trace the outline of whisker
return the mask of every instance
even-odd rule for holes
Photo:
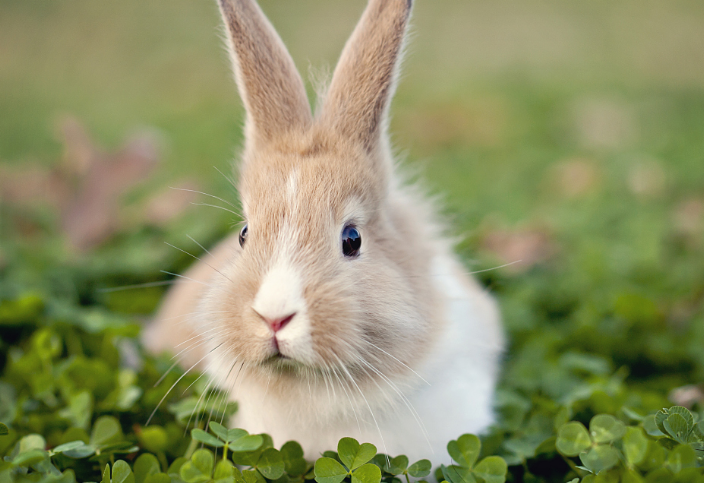
[[[152,287],[169,285],[175,282],[172,280],[167,280],[165,281],[160,281],[150,282],[138,284],[128,285],[116,287],[97,289],[96,292],[101,293],[109,293],[126,290],[142,288],[147,288]]]
[[[153,411],[147,421],[145,426],[148,426],[153,417],[160,406],[166,398],[178,383],[198,364],[204,359],[214,350],[220,346],[218,346],[207,353],[200,360],[195,363],[177,379],[177,381],[171,386],[167,392],[162,398]]]
[[[183,279],[201,284],[210,287],[211,285],[205,282],[197,280],[178,274],[170,272],[164,270],[160,270],[160,272],[169,275],[178,277]]]
[[[363,341],[372,347],[377,349],[391,358],[409,370],[420,379],[429,386],[432,385],[419,374],[414,370],[394,356],[367,340]]]
[[[209,267],[218,273],[231,282],[234,283],[230,278],[225,275],[219,270],[200,258],[186,251],[167,242],[163,242],[167,245],[182,252],[183,253],[190,256],[195,259],[204,263]]]
[[[199,206],[206,206],[220,209],[231,213],[239,218],[243,218],[240,214],[227,208],[217,205],[210,204],[206,203],[201,203],[191,202],[192,205]]]
[[[209,251],[202,245],[198,242],[192,237],[190,235],[186,234],[187,239],[188,238],[197,245],[205,252],[209,255],[214,258],[214,257],[210,251]]]
[[[236,206],[228,201],[224,199],[214,195],[200,191],[190,189],[173,187],[168,187],[171,189],[182,191],[190,192],[199,194],[213,198],[225,203],[234,208],[236,208]]]

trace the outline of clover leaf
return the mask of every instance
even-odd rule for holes
[[[307,466],[306,460],[304,458],[304,453],[300,444],[294,441],[287,441],[281,448],[280,453],[283,459],[286,473],[290,476],[299,476],[305,473]]]
[[[211,478],[214,466],[214,456],[209,450],[201,449],[194,452],[190,460],[185,462],[180,468],[179,473],[181,479],[187,483],[196,483],[209,481]]]
[[[342,438],[338,444],[338,454],[340,459],[345,466],[351,470],[355,469],[370,461],[376,454],[377,450],[375,446],[369,443],[364,443],[360,445],[358,441],[353,438]]]
[[[464,434],[459,438],[448,443],[447,448],[449,453],[457,465],[441,466],[442,475],[451,483],[475,483],[477,479],[491,483],[504,483],[508,469],[506,461],[498,456],[488,456],[477,463],[481,450],[481,442],[477,436],[469,434]]]
[[[314,467],[315,480],[319,483],[339,483],[350,475],[353,483],[379,483],[382,477],[380,468],[375,464],[369,463],[376,455],[376,447],[369,443],[360,444],[354,438],[342,438],[338,444],[338,452],[339,462],[333,458],[325,456],[317,460]]]
[[[418,478],[422,478],[428,476],[430,473],[432,468],[432,464],[428,459],[423,459],[416,462],[409,467],[408,466],[407,472],[411,477]]]
[[[638,465],[643,461],[647,454],[649,445],[649,440],[641,428],[635,427],[628,427],[623,438],[623,449],[627,462],[632,466]]]
[[[556,442],[556,447],[559,452],[566,456],[572,457],[577,456],[582,452],[587,450],[591,445],[591,439],[589,433],[582,423],[578,422],[568,422],[561,426],[558,432],[558,436]]]
[[[339,483],[343,481],[348,474],[348,470],[339,462],[332,458],[327,457],[323,457],[316,460],[314,467],[315,479],[319,483]]]
[[[191,435],[194,440],[198,441],[210,446],[217,447],[221,447],[225,446],[225,443],[214,436],[206,432],[201,429],[196,428],[191,431]]]
[[[590,423],[590,434],[594,443],[609,443],[615,440],[622,438],[625,433],[626,428],[624,424],[611,415],[601,414],[593,417]]]
[[[479,456],[481,448],[481,443],[478,437],[470,434],[466,434],[455,440],[450,441],[447,446],[447,450],[454,461],[458,463],[458,465],[467,468],[472,469]]]

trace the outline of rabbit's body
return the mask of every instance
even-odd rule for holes
[[[185,275],[203,283],[181,282],[170,292],[156,320],[146,332],[145,343],[153,350],[180,350],[183,365],[199,365],[241,405],[233,423],[252,432],[269,432],[278,446],[291,438],[300,442],[310,458],[335,446],[340,437],[351,436],[375,443],[381,451],[447,463],[446,442],[465,432],[480,432],[492,422],[492,400],[503,342],[498,313],[492,299],[463,271],[442,234],[434,209],[418,192],[398,181],[385,131],[386,113],[410,8],[409,0],[371,0],[340,60],[318,117],[311,117],[303,85],[286,50],[253,0],[220,0],[220,4],[232,42],[236,77],[247,111],[246,139],[238,184],[246,225],[241,233],[228,238]]]

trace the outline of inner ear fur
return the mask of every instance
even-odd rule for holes
[[[290,131],[306,129],[313,121],[304,84],[286,47],[258,5],[255,0],[217,0],[227,29],[236,80],[247,114],[245,127],[247,142],[269,142]]]

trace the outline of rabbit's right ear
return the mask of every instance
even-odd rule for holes
[[[247,117],[245,129],[248,141],[267,142],[288,131],[307,127],[313,121],[304,85],[292,59],[281,40],[255,0],[218,0],[221,12],[228,31],[235,75],[240,94],[246,109]]]

